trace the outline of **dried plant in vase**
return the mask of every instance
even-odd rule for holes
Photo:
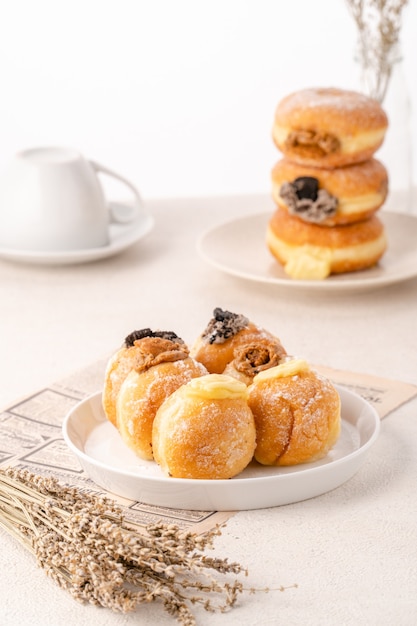
[[[357,58],[361,65],[363,84],[367,94],[382,103],[386,95],[394,65],[399,59],[399,40],[403,8],[408,4],[408,0],[345,0],[358,29],[358,41]]]
[[[225,611],[235,604],[239,593],[243,591],[243,584],[235,578],[229,582],[227,575],[246,573],[242,566],[221,558],[211,558],[203,552],[221,532],[217,529],[200,536],[172,525],[156,524],[147,527],[143,534],[133,530],[125,524],[121,511],[112,500],[83,492],[74,488],[62,485],[55,479],[35,475],[27,471],[9,468],[0,470],[0,526],[13,536],[36,557],[38,563],[57,584],[71,593],[77,600],[105,607],[124,613],[135,610],[138,605],[155,601],[161,601],[165,610],[184,626],[192,626],[196,623],[190,607],[199,603],[207,611]]]

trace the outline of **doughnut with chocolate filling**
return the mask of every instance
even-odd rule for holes
[[[116,401],[116,424],[122,439],[139,457],[149,460],[153,459],[152,444],[152,428],[155,415],[159,407],[165,399],[179,387],[185,384],[194,378],[207,374],[205,367],[190,357],[188,349],[183,342],[179,342],[175,339],[165,339],[161,337],[145,337],[133,342],[138,352],[135,365],[127,375],[120,386]]]
[[[193,380],[179,388],[167,398],[158,410],[153,425],[153,442],[154,458],[166,475],[178,478],[205,479],[229,479],[241,473],[252,459],[255,450],[256,436],[254,418],[247,401],[248,390],[245,384],[229,376],[214,374],[210,374]]]
[[[278,206],[305,221],[326,226],[341,225],[363,220],[369,217],[379,209],[385,201],[388,193],[388,178],[387,171],[383,164],[373,158],[359,164],[332,169],[315,168],[298,164],[284,158],[277,162],[272,171],[272,196]]]
[[[279,339],[270,333],[251,322],[245,316],[227,311],[218,307],[213,310],[213,315],[206,328],[195,342],[190,351],[191,356],[204,365],[210,373],[222,374],[227,366],[234,358],[234,350],[239,346],[264,339],[274,343],[276,351],[280,356],[285,356],[286,352]]]
[[[339,437],[341,425],[341,405],[339,395],[331,382],[316,372],[303,359],[292,359],[278,366],[259,373],[248,388],[249,397],[248,403],[253,413],[255,421],[257,443],[254,455],[256,460],[263,465],[276,466],[294,465],[314,461],[324,457],[334,445]]]
[[[388,124],[387,116],[377,101],[357,92],[334,88],[311,88],[295,92],[283,98],[276,108],[272,134],[274,142],[278,148],[288,159],[301,164],[312,166],[330,168],[338,167],[368,160],[382,144]]]
[[[331,274],[335,274],[360,270],[371,267],[377,263],[386,250],[387,242],[383,224],[375,214],[363,221],[350,224],[328,228],[306,222],[282,209],[277,209],[269,221],[266,236],[266,244],[272,254],[283,266],[286,273],[294,279],[323,279]]]

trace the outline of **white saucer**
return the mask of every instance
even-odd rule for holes
[[[361,290],[381,287],[413,278],[417,276],[417,218],[408,214],[380,211],[378,215],[384,223],[388,240],[388,249],[376,267],[366,270],[331,276],[324,280],[295,280],[286,275],[283,269],[267,249],[265,241],[267,225],[272,213],[256,214],[236,219],[215,227],[204,233],[198,242],[197,247],[202,257],[212,265],[225,273],[249,280],[296,289],[323,290]]]
[[[94,394],[74,407],[66,417],[63,426],[64,439],[89,477],[99,486],[107,491],[129,499],[157,506],[180,509],[210,511],[231,511],[272,507],[293,503],[323,494],[341,485],[352,477],[362,464],[380,429],[380,419],[374,408],[360,396],[343,388],[337,387],[342,402],[342,431],[337,443],[324,459],[312,463],[288,467],[265,467],[253,462],[238,476],[229,480],[205,480],[179,479],[166,477],[155,462],[141,460],[124,444],[117,430],[105,417],[101,402],[101,392]]]
[[[49,252],[43,251],[17,250],[4,248],[0,248],[0,258],[18,262],[35,264],[52,265],[64,265],[85,263],[110,257],[119,253],[131,246],[142,238],[152,230],[154,224],[154,220],[152,216],[146,213],[142,213],[138,219],[129,223],[111,223],[109,227],[109,244],[101,247],[87,249]]]

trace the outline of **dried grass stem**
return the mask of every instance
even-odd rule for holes
[[[201,536],[172,525],[156,524],[147,527],[142,534],[129,527],[124,521],[122,511],[111,500],[86,493],[59,483],[56,479],[37,476],[25,470],[10,469],[0,471],[0,526],[14,537],[36,557],[38,563],[52,579],[79,601],[98,605],[125,613],[136,609],[140,604],[159,600],[166,611],[184,626],[192,626],[196,623],[190,607],[198,603],[207,611],[225,611],[234,606],[244,586],[236,579],[228,582],[227,575],[247,573],[239,563],[229,563],[227,559],[209,557],[202,551],[212,546],[214,537],[220,534],[219,528]]]
[[[369,95],[382,103],[386,95],[394,64],[398,61],[398,50],[402,13],[404,7],[408,4],[408,0],[346,0],[347,5],[357,27],[359,40],[357,54],[362,69],[364,86]]]

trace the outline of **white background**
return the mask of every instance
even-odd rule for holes
[[[131,179],[140,189],[144,197],[182,196],[269,192],[270,169],[279,156],[270,139],[275,104],[290,91],[310,86],[331,86],[351,87],[357,85],[358,71],[353,59],[357,31],[344,0],[214,0],[205,3],[199,0],[2,0],[0,7],[0,167],[18,150],[41,145],[69,145]],[[417,107],[416,48],[417,12],[415,0],[411,1],[404,14],[402,34],[405,73],[413,109]],[[413,116],[412,137],[415,154],[417,150],[416,121]],[[414,181],[416,176],[417,153],[414,159]]]

